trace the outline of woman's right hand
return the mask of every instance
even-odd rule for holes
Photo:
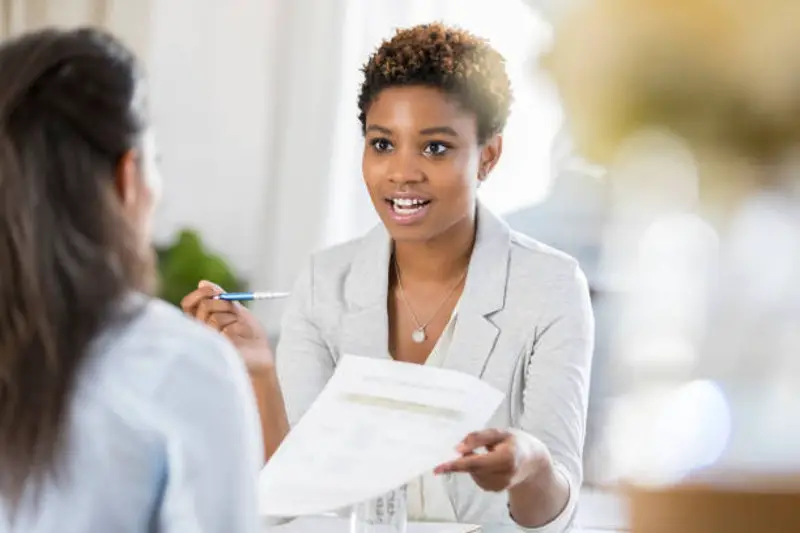
[[[274,358],[265,331],[253,314],[239,303],[215,299],[213,297],[226,291],[209,281],[201,281],[197,289],[186,296],[181,302],[181,307],[185,313],[205,323],[223,334],[235,345],[243,359],[249,372],[255,374],[272,369],[274,365]]]

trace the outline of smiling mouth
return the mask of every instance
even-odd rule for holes
[[[419,212],[432,202],[431,201],[419,198],[389,198],[385,200],[395,214],[402,216],[408,216],[413,215]]]

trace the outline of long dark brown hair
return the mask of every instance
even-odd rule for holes
[[[17,501],[28,487],[56,469],[66,428],[66,417],[76,376],[99,332],[122,314],[116,311],[128,293],[148,289],[153,269],[139,233],[125,218],[115,187],[115,174],[122,156],[138,146],[146,125],[140,70],[133,55],[113,37],[95,29],[63,30],[48,29],[6,41],[0,48],[0,496]]]

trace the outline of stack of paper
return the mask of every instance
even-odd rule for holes
[[[260,481],[260,510],[263,515],[287,517],[325,513],[376,497],[406,483],[442,463],[459,457],[454,447],[470,432],[484,428],[502,401],[503,394],[475,377],[450,370],[372,358],[344,356],[332,378],[303,418],[290,433],[262,471]]]

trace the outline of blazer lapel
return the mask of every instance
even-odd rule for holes
[[[477,232],[464,290],[460,301],[453,339],[444,366],[480,377],[500,332],[491,319],[493,314],[503,308],[505,301],[510,243],[510,232],[507,225],[479,203],[477,215]],[[356,254],[344,286],[347,309],[342,319],[340,346],[341,354],[347,354],[381,358],[391,358],[388,349],[388,317],[387,306],[389,265],[391,257],[391,239],[382,225],[375,228],[365,236]]]
[[[507,225],[479,203],[477,215],[477,232],[464,290],[460,301],[453,339],[445,363],[446,367],[481,377],[487,361],[493,350],[500,330],[491,320],[492,315],[504,307],[506,295],[508,265],[510,249],[510,232]]]
[[[344,286],[347,309],[342,319],[340,345],[341,355],[346,354],[382,358],[391,358],[388,349],[388,317],[387,306],[389,265],[391,250],[391,241],[384,227],[381,224],[368,233],[362,241],[353,261]]]

